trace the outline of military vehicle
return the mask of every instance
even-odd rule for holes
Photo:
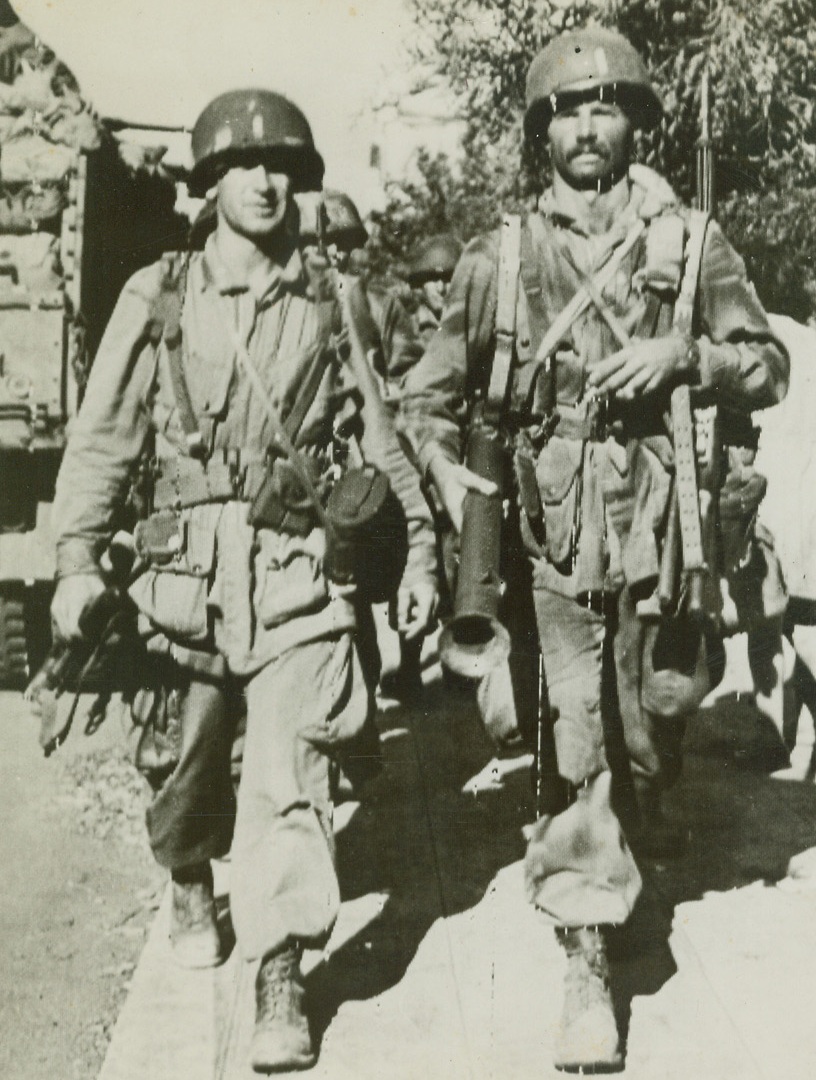
[[[54,570],[53,544],[49,532],[49,511],[68,426],[78,407],[97,346],[122,285],[133,272],[168,251],[185,247],[189,219],[175,211],[179,175],[164,165],[159,133],[139,140],[139,131],[123,133],[124,124],[100,120],[83,100],[71,74],[47,48],[35,40],[0,71],[0,686],[21,687],[39,664],[50,644],[49,608]]]

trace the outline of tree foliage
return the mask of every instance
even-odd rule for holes
[[[532,159],[521,138],[526,71],[533,56],[562,29],[596,23],[620,29],[645,57],[666,112],[662,126],[638,145],[638,156],[664,174],[687,201],[694,196],[696,142],[699,135],[701,70],[708,64],[712,88],[712,128],[718,156],[717,187],[721,220],[735,243],[748,258],[766,302],[777,310],[796,299],[796,314],[802,316],[803,279],[813,275],[811,222],[816,218],[816,0],[585,0],[411,0],[417,31],[414,47],[416,59],[442,73],[462,101],[468,120],[460,162],[420,155],[417,178],[393,185],[391,200],[377,237],[385,257],[399,257],[418,236],[438,228],[453,228],[464,240],[494,222],[499,212],[526,199],[546,182],[546,163]]]

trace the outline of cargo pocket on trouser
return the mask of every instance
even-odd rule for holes
[[[256,588],[255,607],[260,621],[267,630],[297,616],[320,610],[328,601],[328,590],[323,571],[323,559],[325,552],[325,537],[322,530],[315,529],[306,537],[292,536],[262,528],[257,534],[258,550],[255,559]]]
[[[316,749],[330,757],[336,767],[332,777],[333,794],[346,795],[359,789],[364,783],[378,775],[382,769],[382,756],[378,730],[374,721],[374,698],[363,670],[357,644],[352,635],[344,635],[337,643],[324,678],[325,703],[331,703],[323,721],[303,728],[299,735]]]
[[[160,511],[138,525],[135,536],[137,553],[149,562],[150,568],[131,586],[130,594],[142,613],[157,627],[173,639],[189,644],[200,644],[210,636],[210,622],[207,601],[214,571],[217,523],[222,509],[222,505],[202,505],[179,511]]]
[[[566,569],[574,553],[577,519],[577,501],[580,497],[580,486],[579,478],[583,457],[584,445],[581,441],[552,436],[539,453],[536,462],[535,471],[543,512],[543,547],[549,561],[560,569]]]

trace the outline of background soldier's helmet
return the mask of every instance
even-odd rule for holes
[[[430,280],[441,280],[449,282],[463,250],[463,245],[452,233],[443,233],[431,237],[420,243],[411,255],[405,269],[404,278],[413,286],[419,286]]]
[[[192,149],[194,165],[187,183],[192,196],[202,197],[225,170],[240,162],[259,160],[269,161],[272,167],[291,176],[295,191],[320,190],[325,165],[315,146],[310,126],[301,110],[282,95],[263,89],[247,89],[227,92],[215,98],[199,115],[192,133]]]
[[[628,40],[618,33],[600,28],[589,28],[563,33],[548,44],[534,59],[529,69],[526,86],[527,109],[524,122],[526,137],[532,139],[543,136],[562,97],[592,95],[615,102],[630,114],[637,127],[647,129],[657,125],[662,115],[662,107],[653,87],[644,61]]]
[[[327,190],[320,194],[307,193],[299,196],[297,200],[300,216],[300,233],[301,247],[319,244],[323,246],[334,245],[343,252],[349,253],[364,246],[368,239],[368,233],[354,201],[342,191]]]

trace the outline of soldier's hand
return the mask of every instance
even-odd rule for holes
[[[440,454],[431,461],[430,472],[432,481],[445,509],[457,531],[461,532],[463,517],[463,502],[468,491],[474,491],[489,496],[496,494],[497,488],[495,484],[473,472],[463,464],[453,462]]]
[[[55,632],[59,639],[66,642],[81,639],[79,620],[86,607],[105,591],[106,586],[100,575],[93,573],[79,573],[62,578],[58,582],[51,606],[51,616]]]
[[[435,613],[437,598],[437,588],[433,581],[420,581],[411,585],[400,587],[397,596],[397,631],[409,641],[427,632],[430,628]]]
[[[676,334],[650,339],[638,339],[598,364],[589,375],[588,384],[599,395],[609,395],[624,400],[630,400],[652,393],[663,386],[681,381],[694,373],[695,367],[688,340]]]

